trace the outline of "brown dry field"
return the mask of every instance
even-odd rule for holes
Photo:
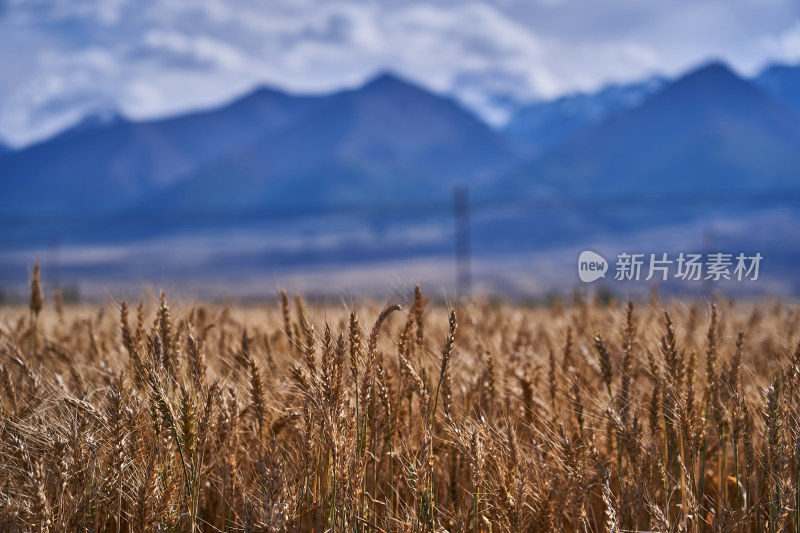
[[[0,307],[0,531],[349,531],[589,532],[656,531],[800,532],[800,308],[773,301],[734,303],[717,296],[713,303],[682,301],[636,303],[587,301],[532,307],[475,299],[450,305],[429,303],[422,291],[412,292],[400,308],[379,302],[318,306],[277,295],[272,306],[226,306],[159,300],[68,308],[43,297],[34,279],[30,307]]]

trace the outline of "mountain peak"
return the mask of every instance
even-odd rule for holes
[[[367,81],[362,88],[364,90],[387,90],[412,89],[416,91],[421,90],[418,86],[391,71],[382,71]]]
[[[682,84],[704,85],[713,86],[720,84],[735,83],[745,85],[747,82],[734,72],[728,65],[721,61],[712,61],[701,66],[691,71],[680,78],[675,82],[675,85]]]
[[[739,76],[724,63],[715,61],[701,66],[666,85],[662,91],[654,96],[656,102],[663,102],[668,101],[686,111],[708,112],[714,109],[726,108],[731,109],[741,105],[749,106],[763,100],[763,95],[754,85]]]
[[[240,101],[268,99],[275,98],[284,98],[289,96],[287,92],[268,85],[260,85],[255,87],[249,92],[236,99]]]

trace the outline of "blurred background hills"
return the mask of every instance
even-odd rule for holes
[[[453,189],[467,190],[474,275],[477,286],[493,292],[540,293],[575,284],[573,261],[584,245],[612,254],[621,249],[650,252],[689,251],[711,247],[765,254],[768,279],[757,290],[798,293],[800,281],[794,266],[800,255],[785,245],[794,238],[800,185],[800,66],[773,64],[751,79],[742,78],[723,63],[711,61],[672,79],[660,76],[528,104],[508,104],[509,120],[499,127],[450,96],[434,92],[387,71],[356,88],[306,96],[263,86],[217,107],[151,120],[131,120],[112,108],[93,113],[50,138],[11,150],[0,143],[0,215],[2,222],[0,280],[11,286],[23,276],[32,254],[48,255],[63,279],[77,281],[92,276],[111,285],[120,278],[201,283],[210,291],[239,279],[274,286],[278,279],[303,289],[336,292],[331,279],[347,290],[382,283],[389,272],[397,284],[419,276],[446,287],[453,280]]]

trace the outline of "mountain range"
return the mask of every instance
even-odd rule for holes
[[[202,166],[241,146],[281,129],[311,113],[318,101],[316,97],[297,97],[270,89],[260,89],[219,109],[152,121],[135,122],[118,115],[113,116],[91,117],[49,140],[10,154],[0,160],[0,173],[4,195],[0,202],[6,209],[74,211],[95,208],[112,209],[129,208],[146,199],[157,190],[168,188],[193,175]]]
[[[578,191],[589,197],[630,195],[679,195],[800,190],[800,117],[748,81],[739,77],[721,63],[711,63],[667,85],[637,106],[624,110],[578,132],[500,182],[499,188],[529,195],[540,193],[568,194]]]
[[[250,207],[284,205],[347,205],[363,203],[365,197],[375,202],[388,203],[432,197],[447,197],[456,183],[476,184],[512,167],[518,158],[509,142],[452,101],[425,91],[392,75],[383,74],[358,89],[340,92],[317,101],[313,114],[292,121],[279,130],[266,132],[217,158],[196,172],[191,179],[183,180],[157,195],[160,205],[186,207]]]
[[[386,73],[358,89],[321,96],[299,96],[263,87],[221,108],[154,121],[134,122],[120,116],[91,117],[48,141],[12,153],[0,159],[0,206],[10,211],[80,211],[90,209],[168,208],[183,207],[234,207],[332,202],[357,202],[366,195],[383,201],[447,193],[455,182],[480,180],[508,168],[518,160],[510,142],[451,100],[431,93]]]
[[[620,193],[738,189],[790,188],[799,162],[800,67],[773,64],[751,80],[742,79],[720,62],[702,66],[671,82],[660,76],[628,85],[613,85],[591,94],[575,94],[521,108],[503,129],[492,129],[455,101],[420,88],[392,74],[381,74],[361,87],[325,95],[296,95],[265,86],[218,108],[150,121],[133,121],[111,111],[95,114],[48,140],[10,153],[0,142],[0,206],[8,212],[114,210],[146,207],[150,209],[357,204],[365,198],[382,203],[447,197],[456,182],[501,195],[549,193]]]
[[[667,84],[667,80],[659,75],[644,81],[630,84],[613,84],[593,93],[578,93],[566,95],[554,100],[531,103],[518,109],[502,130],[506,135],[528,146],[536,153],[542,152],[575,133],[613,114],[636,106]]]
[[[601,239],[620,243],[637,230],[673,227],[671,235],[693,235],[712,222],[710,210],[748,225],[761,206],[747,200],[749,194],[770,194],[779,199],[800,190],[800,67],[771,66],[753,79],[744,79],[720,62],[705,64],[673,80],[657,78],[526,106],[503,128],[492,128],[455,100],[421,88],[387,72],[356,88],[320,95],[294,94],[264,86],[217,108],[156,120],[136,121],[109,110],[91,116],[49,140],[0,155],[0,250],[22,249],[57,239],[68,244],[110,242],[120,246],[149,239],[213,232],[228,246],[217,212],[231,225],[257,236],[242,242],[230,261],[216,256],[208,260],[217,268],[263,268],[263,260],[295,266],[314,261],[354,262],[451,253],[453,187],[466,184],[475,210],[471,229],[474,254],[494,257]],[[743,200],[735,213],[716,210],[713,199],[733,195]],[[181,238],[168,246],[173,254],[200,253],[191,240]],[[709,204],[688,214],[680,199],[706,198]],[[251,251],[268,237],[280,242],[268,253]],[[737,242],[758,243],[764,234],[744,231]],[[305,212],[329,218],[302,219]],[[636,198],[651,198],[652,202],[637,206]],[[0,275],[11,267],[0,261]],[[89,215],[114,215],[100,220]],[[295,222],[280,217],[294,214]]]

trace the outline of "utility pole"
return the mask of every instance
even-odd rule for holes
[[[471,270],[469,220],[469,205],[468,190],[466,186],[458,185],[454,189],[455,246],[456,262],[456,299],[469,297],[471,290]]]
[[[51,287],[54,291],[60,289],[60,275],[61,271],[60,256],[60,237],[56,235],[51,237],[48,244],[48,254],[49,272],[48,274],[51,279]]]

